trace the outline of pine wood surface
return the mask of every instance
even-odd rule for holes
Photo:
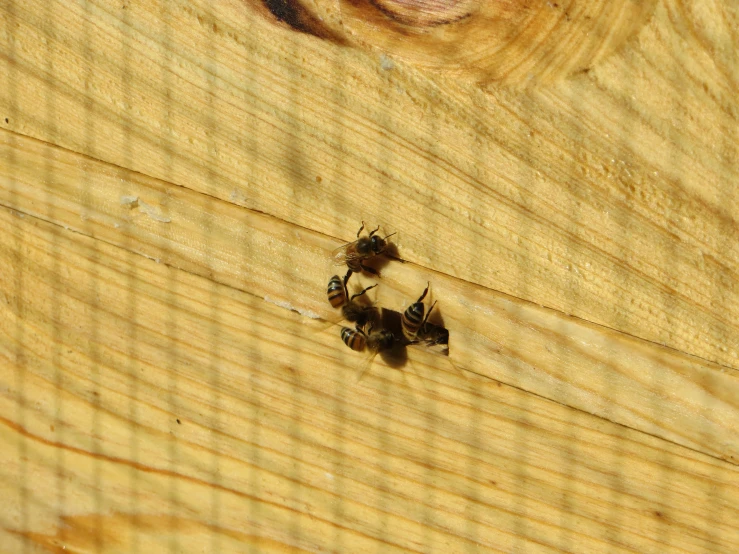
[[[1,5],[4,88],[0,87],[1,310],[2,498],[0,545],[9,552],[252,551],[417,552],[731,552],[739,542],[737,268],[737,12],[730,3],[664,2],[569,9],[578,25],[542,36],[561,45],[548,64],[534,41],[509,46],[525,60],[504,74],[471,63],[489,52],[502,57],[494,43],[462,61],[436,57],[435,30],[399,48],[362,33],[363,4],[303,3],[300,33],[259,4],[232,2],[19,2]],[[341,343],[337,314],[326,301],[330,251],[353,237],[362,219],[391,233],[405,263],[389,260],[370,298],[400,311],[431,282],[431,297],[451,335],[450,358],[409,347],[406,362],[378,357],[358,383],[362,358]],[[639,19],[614,19],[614,33],[568,57],[559,35],[583,32],[581,18],[633,10]],[[363,275],[351,287],[374,282]]]

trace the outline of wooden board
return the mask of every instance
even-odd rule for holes
[[[736,178],[736,12],[718,3],[658,2],[614,54],[596,56],[586,72],[563,74],[565,65],[541,81],[486,83],[372,48],[357,34],[339,40],[341,27],[318,37],[278,22],[265,8],[241,2],[15,2],[0,7],[4,23],[0,61],[8,86],[0,89],[0,161],[2,336],[0,340],[4,507],[0,512],[0,544],[8,551],[277,551],[728,552],[738,543],[739,315]],[[452,335],[450,358],[410,347],[405,363],[377,358],[358,384],[362,360],[339,339],[337,314],[326,302],[330,250],[352,238],[362,219],[390,231],[405,263],[388,262],[371,299],[400,311],[431,282],[431,298]],[[328,7],[305,3],[307,13],[330,20]]]
[[[20,218],[5,210],[0,217],[5,242],[1,256],[15,271],[2,274],[5,296],[2,361],[9,368],[2,408],[5,497],[16,512],[5,511],[3,540],[6,545],[112,551],[191,550],[254,550],[422,551],[447,545],[453,550],[554,552],[560,550],[607,552],[615,547],[643,552],[726,550],[739,540],[736,505],[739,483],[736,466],[488,379],[461,376],[414,358],[413,368],[394,369],[377,362],[359,385],[355,377],[356,356],[341,343],[336,332],[319,341],[304,317],[254,296],[29,217]]]

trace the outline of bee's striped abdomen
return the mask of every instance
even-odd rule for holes
[[[346,291],[344,285],[338,275],[334,275],[330,280],[328,284],[327,293],[329,302],[334,308],[338,308],[346,304],[347,300]]]
[[[405,338],[409,340],[413,340],[418,332],[423,322],[425,311],[425,305],[421,302],[416,302],[408,307],[401,317],[402,328]]]
[[[358,351],[362,351],[365,349],[366,341],[364,335],[356,330],[347,327],[343,327],[341,332],[341,336],[346,345],[353,350]]]

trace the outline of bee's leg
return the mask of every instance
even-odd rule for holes
[[[363,290],[362,291],[351,296],[350,301],[352,301],[357,297],[364,295],[367,291],[377,286],[377,284],[367,287]]]
[[[362,225],[357,233],[357,237],[358,239],[362,231],[365,227],[365,224],[362,220]]]
[[[346,292],[347,283],[350,277],[353,273],[353,270],[349,268],[343,280],[344,287]]]
[[[360,266],[363,270],[376,276],[378,276],[380,275],[378,271],[373,268],[366,266],[360,262]]]

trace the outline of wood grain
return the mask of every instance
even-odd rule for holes
[[[401,311],[431,282],[431,298],[438,301],[438,313],[451,333],[451,364],[437,359],[435,366],[448,371],[456,366],[610,420],[731,461],[739,460],[739,376],[737,372],[533,305],[409,264],[390,263],[382,268],[382,281],[370,295],[380,306]],[[249,210],[28,139],[0,132],[0,155],[15,162],[0,173],[0,203],[67,229],[103,240],[160,262],[244,291],[304,315],[336,322],[339,317],[327,302],[325,292],[330,275],[340,269],[329,265],[329,255],[341,242]],[[316,336],[319,341],[335,341],[338,331],[334,328],[331,334]]]
[[[459,0],[444,2],[429,0],[340,0],[336,2],[319,0],[302,2],[291,0],[288,4],[312,9],[316,20],[334,24],[331,30],[350,43],[408,61],[417,66],[439,70],[475,82],[523,86],[552,82],[577,72],[587,70],[612,53],[638,32],[651,14],[655,1],[633,2],[629,0],[552,2],[543,0],[510,0],[503,2],[488,0]],[[341,19],[336,22],[329,16],[338,2]]]
[[[350,237],[361,219],[381,222],[404,238],[404,256],[420,265],[737,369],[739,352],[739,299],[735,291],[739,253],[737,242],[736,150],[735,50],[735,12],[716,3],[701,9],[685,3],[662,1],[636,39],[587,73],[554,86],[521,92],[496,89],[486,91],[426,75],[408,66],[386,71],[375,57],[272,24],[240,1],[151,3],[51,2],[6,3],[2,12],[13,31],[4,35],[2,69],[12,85],[0,92],[0,108],[12,130],[225,200],[237,195],[247,207],[331,236]],[[689,9],[719,23],[725,35],[699,34]]]
[[[10,0],[0,8],[0,275],[0,550],[11,552],[732,552],[739,543],[738,415],[739,340],[738,150],[739,12],[731,2],[703,1],[525,3],[486,4],[487,9],[511,10],[495,45],[472,55],[451,45],[454,27],[412,30],[398,50],[397,32],[435,22],[417,17],[363,34],[373,22],[361,1],[276,3],[268,1]],[[362,219],[390,231],[406,263],[387,262],[371,300],[399,311],[431,281],[431,299],[452,336],[449,359],[412,347],[404,360],[378,357],[358,384],[362,357],[344,347],[325,295],[331,249],[353,237]],[[373,3],[412,12],[421,4]],[[582,35],[590,24],[611,34]],[[479,52],[497,59],[486,68]]]
[[[361,385],[356,387],[352,369],[357,359],[338,339],[318,341],[301,316],[253,296],[26,216],[22,218],[2,209],[0,259],[9,270],[0,276],[4,296],[0,348],[3,370],[1,471],[7,502],[19,511],[2,510],[2,544],[32,549],[124,551],[164,550],[293,551],[554,551],[727,552],[738,540],[737,467],[498,383],[468,379],[421,364],[398,371],[378,361]]]

